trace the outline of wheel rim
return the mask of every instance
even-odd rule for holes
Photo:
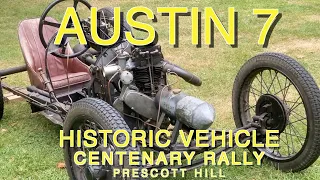
[[[83,146],[83,140],[81,140],[82,143],[81,147],[75,147],[73,148],[69,147],[69,151],[70,159],[73,159],[74,155],[74,153],[78,151],[82,151],[85,152],[87,158],[89,152],[92,151],[107,152],[108,154],[112,151],[116,151],[115,147],[109,137],[108,142],[109,142],[107,147],[103,147],[103,139],[104,138],[99,135],[98,130],[103,130],[102,126],[94,122],[89,120],[84,120],[86,121],[79,122],[74,124],[72,129],[75,130],[80,130],[83,136],[84,131],[89,130],[95,130],[97,133],[97,142],[98,140],[97,146],[92,148],[88,148]],[[112,173],[113,171],[113,167],[106,162],[106,165],[90,165],[87,163],[84,165],[76,165],[72,160],[72,170],[74,174],[77,179],[85,179],[89,180],[98,179],[112,179],[113,175]],[[79,161],[83,160],[83,157],[79,156]],[[98,161],[101,163],[101,155],[98,157],[100,157]],[[75,143],[77,140],[75,136],[75,138]],[[87,161],[85,162],[88,162],[88,158]]]
[[[240,101],[240,110],[242,122],[244,124],[249,123],[245,120],[251,119],[255,115],[259,115],[267,111],[266,109],[260,108],[267,104],[272,104],[271,109],[273,109],[270,116],[272,116],[273,121],[267,129],[278,129],[281,134],[277,135],[280,139],[276,142],[280,145],[278,148],[257,148],[261,151],[264,151],[266,156],[275,160],[284,161],[289,160],[298,156],[304,148],[308,137],[308,119],[304,101],[297,87],[292,80],[291,80],[283,73],[277,70],[269,68],[261,68],[250,73],[248,77],[247,77],[241,90]]]

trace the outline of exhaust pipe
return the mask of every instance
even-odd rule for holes
[[[198,77],[178,66],[170,63],[168,61],[164,61],[163,64],[163,72],[165,72],[165,73],[169,71],[169,72],[173,72],[177,75],[183,79],[187,82],[196,86],[201,86],[202,82],[199,77]]]

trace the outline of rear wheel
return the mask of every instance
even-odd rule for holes
[[[320,152],[320,91],[314,80],[308,72],[297,62],[293,59],[282,54],[272,53],[265,53],[256,56],[249,60],[240,70],[236,78],[233,89],[233,110],[236,126],[240,127],[247,124],[251,121],[253,116],[265,114],[268,116],[267,129],[274,129],[279,130],[280,134],[276,135],[280,138],[277,143],[281,146],[278,148],[259,148],[254,150],[264,151],[265,154],[278,169],[285,171],[291,171],[295,172],[300,171],[308,167],[318,159]]]
[[[74,103],[71,109],[68,113],[64,126],[64,135],[69,136],[70,134],[70,130],[81,130],[83,139],[83,132],[86,130],[95,130],[96,132],[99,130],[111,130],[114,132],[118,130],[126,130],[131,136],[131,130],[117,111],[111,106],[105,102],[99,99],[86,98]],[[100,165],[89,165],[87,158],[87,163],[83,165],[77,165],[74,161],[74,155],[77,151],[81,151],[85,152],[87,156],[91,151],[105,152],[109,155],[110,152],[123,151],[138,151],[140,148],[134,148],[129,145],[125,148],[119,148],[114,145],[113,140],[113,133],[107,137],[102,137],[97,132],[97,146],[92,148],[84,147],[82,142],[81,147],[70,147],[70,144],[67,140],[64,146],[65,158],[67,170],[70,178],[79,180],[92,179],[107,179],[105,180],[124,179],[120,176],[113,177],[113,172],[114,168],[121,169],[125,167],[119,165],[116,159],[113,160],[114,164],[111,165],[107,163],[103,166],[100,160],[102,159],[100,152],[99,161]],[[125,142],[126,138],[122,133],[117,136],[117,141],[121,144]],[[108,144],[106,148],[103,143],[103,138],[108,138]],[[124,162],[128,162],[127,156],[124,156]],[[123,178],[127,180],[131,178]],[[78,160],[83,161],[83,158]],[[75,136],[75,143],[77,141]]]

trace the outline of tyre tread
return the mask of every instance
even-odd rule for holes
[[[233,95],[233,102],[237,98],[235,97],[239,91],[238,89],[240,85],[238,81],[244,76],[247,72],[252,70],[252,66],[260,61],[266,62],[267,61],[273,61],[271,62],[279,65],[279,66],[284,68],[293,73],[294,77],[297,78],[307,96],[308,101],[309,100],[314,123],[313,131],[313,135],[312,142],[308,143],[312,143],[311,147],[307,149],[308,153],[299,163],[289,163],[279,168],[284,171],[288,171],[297,172],[305,169],[314,163],[318,158],[320,154],[320,99],[320,93],[319,88],[312,77],[305,68],[292,58],[283,54],[277,53],[262,53],[252,58],[243,65],[239,72],[237,76],[234,84]],[[238,110],[236,109],[236,105],[233,105],[234,114],[235,122],[238,127],[242,125],[240,118],[237,114]]]

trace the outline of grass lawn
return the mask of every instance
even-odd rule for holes
[[[217,118],[212,128],[235,128],[232,117],[231,96],[233,81],[242,64],[256,54],[268,51],[281,52],[293,57],[303,64],[308,71],[312,74],[318,84],[320,83],[320,2],[316,0],[271,0],[267,1],[251,0],[232,1],[218,0],[194,0],[190,1],[178,0],[170,2],[163,0],[148,1],[144,0],[125,0],[121,1],[113,0],[90,0],[93,6],[101,7],[108,6],[120,6],[125,13],[131,7],[142,5],[150,8],[156,13],[156,7],[166,6],[175,6],[198,7],[202,10],[206,7],[212,7],[226,26],[227,14],[228,7],[234,7],[238,13],[239,29],[239,48],[233,48],[225,44],[224,40],[217,30],[215,34],[215,45],[213,49],[204,45],[200,49],[191,44],[191,17],[180,17],[179,32],[179,49],[169,45],[168,17],[157,14],[158,22],[152,24],[159,33],[159,42],[162,46],[163,52],[167,59],[193,72],[202,78],[204,84],[199,88],[179,81],[175,86],[214,105],[217,112]],[[56,168],[57,163],[63,161],[63,153],[59,145],[59,133],[60,127],[51,123],[39,114],[30,114],[30,108],[26,102],[10,102],[5,105],[5,112],[3,120],[0,124],[0,179],[69,179],[65,170]],[[19,22],[24,19],[40,17],[42,12],[51,0],[2,0],[0,8],[0,69],[23,64],[23,57],[18,43],[17,29]],[[296,179],[320,179],[320,159],[314,165],[301,173],[284,173],[277,171],[271,166],[267,164],[260,166],[236,166],[222,167],[226,179],[244,179],[248,180],[279,179],[287,180]],[[275,28],[271,37],[268,48],[262,48],[257,42],[262,27],[266,19],[257,17],[251,13],[254,8],[277,8],[282,14],[282,18]],[[4,80],[7,83],[19,86],[25,86],[29,83],[27,73],[17,74]],[[64,9],[60,8],[55,14],[63,13]],[[238,149],[239,154],[246,150]],[[189,179],[195,178],[189,175]]]

